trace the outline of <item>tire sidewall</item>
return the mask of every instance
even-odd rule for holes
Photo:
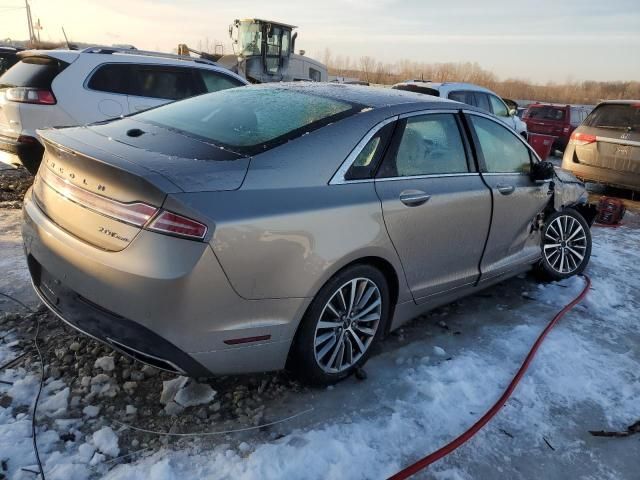
[[[547,279],[556,281],[565,279],[575,275],[581,274],[585,269],[589,262],[592,248],[592,240],[590,228],[587,222],[579,212],[571,208],[566,208],[562,210],[555,212],[548,217],[542,230],[541,239],[541,249],[542,257],[540,261],[540,265],[542,272]],[[545,256],[544,249],[546,234],[550,224],[559,216],[570,216],[580,223],[584,230],[587,242],[584,257],[579,267],[571,273],[561,273],[552,268]]]
[[[390,294],[388,284],[385,277],[379,270],[372,266],[364,264],[347,267],[332,277],[318,292],[304,315],[294,341],[290,358],[289,367],[305,382],[317,385],[327,385],[337,382],[350,375],[367,361],[375,345],[381,337],[387,326],[389,320],[390,306]],[[368,349],[354,365],[342,372],[336,373],[328,373],[319,366],[315,358],[315,350],[314,346],[316,326],[324,307],[336,290],[354,278],[366,278],[375,283],[380,292],[382,301],[381,318],[375,336]]]

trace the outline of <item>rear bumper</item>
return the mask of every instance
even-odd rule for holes
[[[309,299],[285,299],[245,300],[233,291],[209,245],[143,231],[121,252],[109,252],[100,250],[67,233],[50,220],[32,200],[30,190],[25,197],[24,208],[23,239],[34,287],[48,307],[72,326],[144,362],[170,370],[177,370],[193,376],[250,373],[284,368],[296,327],[308,304]],[[259,341],[237,345],[233,340],[258,336]]]
[[[565,157],[563,160],[562,168],[566,169],[572,172],[575,176],[584,181],[590,181],[620,188],[640,191],[640,174],[587,165],[582,163],[573,162],[573,152],[565,152]]]
[[[33,141],[26,142],[19,139],[0,135],[0,150],[17,156],[24,167],[31,173],[35,175],[38,169],[42,159],[44,151],[43,145],[33,137]]]

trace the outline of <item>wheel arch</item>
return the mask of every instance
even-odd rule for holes
[[[386,335],[391,327],[396,305],[400,296],[401,278],[402,273],[387,259],[381,256],[375,255],[367,255],[348,261],[337,268],[332,270],[314,290],[313,295],[314,298],[322,287],[334,277],[346,269],[356,265],[369,265],[379,270],[384,276],[388,284],[391,301],[389,315],[382,334]],[[287,357],[287,364],[291,357],[291,353],[297,340],[298,335],[303,321],[312,305],[312,300],[307,306],[296,327]]]

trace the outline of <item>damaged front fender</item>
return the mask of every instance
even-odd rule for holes
[[[566,208],[572,208],[578,211],[585,219],[589,225],[592,225],[597,214],[597,208],[588,202],[588,193],[583,182],[578,179],[569,171],[556,167],[554,172],[553,187],[553,207],[555,211],[560,211]]]

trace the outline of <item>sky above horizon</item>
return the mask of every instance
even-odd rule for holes
[[[236,18],[266,18],[300,26],[296,48],[306,50],[308,56],[323,60],[325,49],[329,48],[333,56],[349,56],[353,62],[365,54],[389,64],[401,59],[431,63],[475,61],[502,79],[517,78],[539,83],[590,80],[640,80],[640,56],[636,51],[640,43],[640,0],[583,1],[571,0],[460,0],[453,2],[422,0],[324,0],[320,2],[236,0],[30,0],[34,22],[39,18],[43,28],[40,33],[42,40],[63,41],[62,25],[71,41],[106,44],[132,44],[141,49],[172,51],[181,42],[195,48],[199,45],[223,43],[229,53],[228,25]],[[25,39],[29,36],[22,0],[0,0],[0,38]]]

